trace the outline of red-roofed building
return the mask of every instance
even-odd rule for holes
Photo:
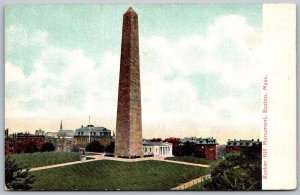
[[[192,151],[195,156],[203,158],[209,160],[216,160],[217,155],[216,154],[216,148],[218,144],[216,140],[213,137],[209,138],[201,138],[192,137],[188,138],[184,138],[180,140],[182,144],[189,143],[193,145],[192,150],[194,151]]]

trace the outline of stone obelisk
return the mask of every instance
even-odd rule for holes
[[[117,116],[116,133],[115,146],[115,151],[114,153],[115,157],[123,157],[134,158],[143,156],[142,147],[142,130],[141,107],[141,96],[140,79],[139,56],[139,47],[138,24],[138,15],[131,7],[124,13],[123,18],[122,43],[121,50],[120,70],[119,83],[118,101]]]

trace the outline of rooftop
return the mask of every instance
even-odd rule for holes
[[[86,127],[82,126],[81,128],[75,130],[75,135],[78,136],[89,136],[89,134],[96,136],[111,136],[111,130],[108,129],[104,127],[96,127],[93,125],[87,125]]]
[[[74,135],[74,130],[59,130],[57,134],[57,136],[62,137],[62,136],[67,137],[73,137]]]
[[[143,141],[143,146],[167,146],[171,143],[165,142],[155,142],[147,141]]]
[[[229,146],[250,146],[257,145],[261,143],[259,140],[260,139],[254,140],[255,139],[249,140],[235,140],[237,139],[231,140],[229,139],[226,145]]]
[[[218,144],[216,140],[217,139],[215,139],[212,137],[205,138],[199,137],[201,138],[193,137],[186,137],[180,140],[182,143],[191,142],[189,143],[200,144],[204,145],[209,144]]]

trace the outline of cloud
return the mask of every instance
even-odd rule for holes
[[[260,105],[257,100],[259,89],[251,91],[251,97],[246,97],[241,94],[236,95],[229,92],[213,101],[209,99],[204,101],[206,90],[219,91],[219,88],[204,88],[197,92],[197,85],[190,77],[199,77],[213,73],[219,75],[222,89],[235,90],[241,93],[249,92],[251,88],[257,86],[261,78],[260,71],[260,34],[259,30],[251,27],[243,17],[235,15],[230,15],[216,19],[209,28],[206,35],[196,34],[182,38],[175,42],[161,36],[141,37],[141,62],[143,109],[144,119],[151,121],[168,122],[177,121],[178,123],[187,121],[194,122],[201,124],[238,125],[259,125],[259,121],[258,110]],[[235,30],[237,25],[239,28]]]
[[[69,50],[70,49],[55,47],[51,46],[41,52],[39,56],[33,63],[34,71],[26,78],[21,69],[13,65],[9,62],[6,63],[6,85],[8,94],[12,91],[18,90],[18,95],[11,97],[6,96],[7,104],[6,114],[10,117],[56,117],[65,117],[71,115],[75,117],[84,116],[95,113],[111,114],[115,112],[111,103],[116,104],[116,98],[117,90],[112,93],[112,87],[117,89],[118,70],[119,57],[109,52],[104,55],[103,59],[98,61],[99,65],[97,66],[96,61],[87,57],[83,50],[79,49]],[[24,93],[25,86],[29,86],[31,93],[28,95]]]
[[[17,82],[21,83],[24,82],[25,78],[23,71],[18,67],[14,65],[10,62],[7,62],[5,65],[5,81],[6,83],[13,82]]]
[[[258,84],[260,77],[260,31],[248,24],[245,18],[235,15],[231,15],[217,18],[209,27],[206,34],[198,34],[186,35],[176,41],[157,35],[148,37],[140,36],[141,83],[143,123],[146,126],[159,126],[163,130],[171,132],[177,126],[185,124],[185,131],[189,127],[196,129],[209,129],[224,126],[259,126],[258,105],[257,100],[252,97],[246,97],[242,94],[231,94],[230,90],[247,91],[252,87]],[[30,34],[12,26],[7,29],[13,36],[18,31],[23,32],[24,37],[15,37],[13,41],[19,41],[22,46],[32,43],[45,45],[33,62],[33,70],[31,74],[26,76],[17,65],[6,61],[6,86],[9,90],[6,94],[6,117],[26,117],[33,118],[37,117],[60,118],[68,117],[75,118],[83,118],[89,115],[105,118],[110,118],[113,129],[116,117],[120,53],[112,51],[107,51],[97,59],[93,59],[82,49],[74,49],[59,47],[51,44],[47,41],[50,35],[46,32],[40,31]],[[213,99],[204,96],[206,90],[210,90],[214,93],[220,89],[216,87],[206,88],[199,90],[197,84],[192,78],[212,74],[218,75],[221,87],[230,91],[221,96]],[[7,96],[13,91],[18,91],[18,96]],[[254,90],[254,94],[260,92]]]
[[[30,32],[24,25],[10,25],[7,27],[5,27],[5,46],[6,52],[19,51],[23,50],[29,47],[44,46],[48,43],[48,33],[39,29],[34,32]]]
[[[10,51],[19,47],[23,47],[29,44],[30,41],[29,36],[25,28],[19,26],[13,25],[11,25],[5,28],[5,49],[8,51]]]
[[[145,53],[144,54],[145,61],[160,62],[164,73],[173,69],[188,76],[199,73],[219,73],[223,84],[232,87],[246,88],[256,83],[261,78],[258,70],[261,66],[260,56],[261,50],[261,34],[259,30],[249,25],[244,17],[236,15],[231,15],[218,18],[208,27],[208,31],[206,35],[199,34],[195,34],[188,36],[182,37],[179,41],[175,42],[166,38],[157,36],[147,37],[142,38],[141,42],[141,46]],[[156,56],[155,60],[151,59],[153,55],[148,54],[154,52]],[[160,66],[155,63],[155,67]]]
[[[38,30],[37,33],[36,31],[34,35],[33,33],[32,42],[35,44],[47,44],[48,40],[48,33],[44,32],[45,31]]]

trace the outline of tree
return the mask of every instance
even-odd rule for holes
[[[38,152],[38,150],[37,146],[35,142],[30,142],[26,144],[25,143],[25,147],[24,151],[25,153],[29,153]]]
[[[217,145],[216,152],[216,154],[217,158],[221,158],[225,156],[226,150],[226,145]]]
[[[195,144],[191,143],[187,141],[188,142],[183,143],[185,144],[180,144],[177,149],[177,151],[174,151],[174,155],[177,156],[191,156],[193,153],[194,149],[193,149]]]
[[[34,182],[35,181],[34,176],[29,173],[29,169],[27,168],[24,170],[23,171],[24,168],[19,167],[15,160],[10,157],[11,156],[7,156],[6,158],[5,156],[5,183],[6,187],[10,190],[30,190],[32,187],[32,185]]]
[[[170,143],[172,143],[172,152],[174,156],[179,156],[179,151],[181,146],[180,145],[180,138],[169,137],[171,138],[167,138],[163,141]]]
[[[149,141],[154,142],[161,142],[163,140],[160,138],[153,138]]]
[[[104,152],[105,148],[104,146],[99,143],[99,142],[95,140],[95,141],[90,142],[86,147],[86,151],[93,152]]]
[[[60,151],[65,151],[66,139],[66,133],[63,132],[63,133],[60,132],[58,136],[58,143],[57,147],[58,147]]]
[[[41,151],[43,152],[47,152],[54,151],[55,150],[55,146],[51,143],[49,142],[44,143],[41,147]]]
[[[214,162],[211,166],[211,178],[205,181],[203,185],[206,190],[261,190],[261,157],[259,158],[250,160],[239,152],[231,152],[225,156],[225,159],[220,159]]]
[[[105,151],[108,153],[114,153],[115,143],[116,142],[112,142],[106,147]]]

